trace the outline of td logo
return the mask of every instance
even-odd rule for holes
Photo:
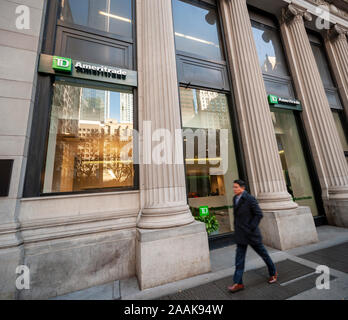
[[[62,72],[66,72],[71,73],[72,69],[72,60],[69,58],[67,58],[55,56],[53,58],[52,67],[55,71]]]
[[[274,95],[269,95],[268,98],[270,104],[278,104],[278,97]]]
[[[203,217],[208,216],[209,214],[209,207],[207,206],[203,206],[199,207],[200,216]]]

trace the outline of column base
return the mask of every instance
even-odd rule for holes
[[[211,271],[209,250],[207,233],[205,228],[205,224],[197,221],[185,226],[160,230],[152,229],[137,229],[136,250],[136,271],[139,284],[141,290],[180,280]]]
[[[280,211],[264,212],[264,218],[261,220],[260,227],[262,234],[264,244],[279,250],[286,250],[301,246],[318,242],[318,237],[313,217],[309,207],[298,207],[297,209]]]
[[[348,200],[346,199],[332,199],[330,200],[324,200],[324,204],[327,218],[329,224],[335,226],[348,228]]]
[[[263,212],[271,212],[281,210],[292,210],[297,208],[298,204],[293,201],[292,198],[289,193],[285,192],[276,192],[278,193],[272,192],[274,193],[260,193],[257,195],[257,199],[261,208]]]
[[[178,205],[169,207],[169,206],[158,207],[150,208],[146,208],[142,209],[141,217],[138,223],[137,222],[137,227],[143,229],[162,229],[167,228],[178,227],[190,224],[195,221],[193,216],[188,205],[179,203]]]

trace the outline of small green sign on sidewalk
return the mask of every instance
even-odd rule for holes
[[[199,206],[200,217],[204,217],[209,215],[209,207],[207,206],[201,206],[200,208]]]

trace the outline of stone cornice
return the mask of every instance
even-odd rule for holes
[[[308,2],[318,6],[325,6],[329,12],[338,16],[344,19],[348,20],[348,12],[345,11],[336,7],[335,5],[323,0],[305,0],[308,1]],[[348,1],[346,0],[343,1],[347,3],[348,6]]]

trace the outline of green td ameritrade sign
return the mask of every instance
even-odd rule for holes
[[[136,87],[137,85],[137,72],[132,70],[123,69],[118,67],[108,66],[93,63],[76,60],[69,58],[57,56],[52,56],[41,53],[38,71],[42,73],[57,75],[88,80],[97,81]]]
[[[285,98],[279,97],[275,95],[270,94],[269,96],[268,94],[268,100],[269,104],[273,107],[283,108],[288,109],[302,111],[301,102],[295,99]]]

